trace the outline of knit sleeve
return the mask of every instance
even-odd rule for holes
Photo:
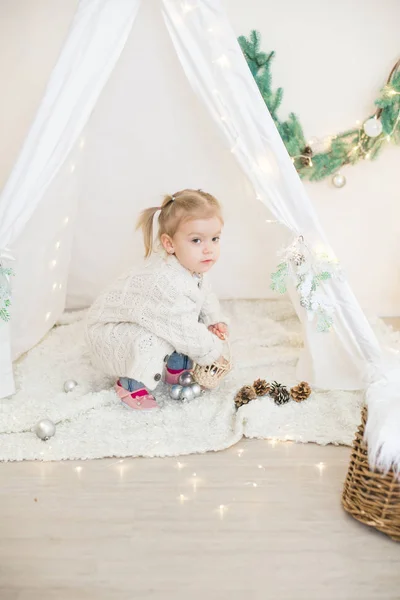
[[[156,309],[147,321],[144,314],[142,324],[159,337],[170,343],[177,352],[188,356],[197,363],[203,366],[211,364],[221,356],[223,348],[223,344],[221,340],[209,331],[204,323],[199,322],[195,301],[181,292],[168,286],[158,285],[153,291],[152,300],[159,296]]]
[[[212,290],[211,286],[207,278],[205,276],[203,280],[203,285],[205,293],[205,298],[200,314],[200,318],[201,322],[207,326],[222,322],[228,324],[228,319],[222,315],[220,304],[217,296]]]

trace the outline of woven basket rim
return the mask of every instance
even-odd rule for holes
[[[368,449],[364,438],[364,434],[367,417],[367,407],[363,407],[361,422],[358,428],[354,439],[350,462],[344,486],[342,497],[342,506],[355,519],[386,534],[396,541],[400,541],[400,482],[396,473],[392,470],[385,474],[377,470],[371,470],[368,460]]]

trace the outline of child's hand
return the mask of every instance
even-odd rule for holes
[[[226,324],[221,322],[222,323],[217,323],[209,326],[208,328],[211,332],[222,340],[225,340],[228,334],[228,328]]]

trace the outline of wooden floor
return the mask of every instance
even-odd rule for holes
[[[350,448],[243,440],[240,444],[224,452],[169,459],[134,459],[55,463],[0,463],[0,600],[358,600],[400,600],[400,546],[381,534],[360,524],[343,512],[340,499],[350,453]],[[400,318],[385,320],[400,330]]]
[[[169,459],[114,459],[75,463],[9,463],[0,465],[0,600],[133,600],[157,599],[224,600],[282,599],[327,600],[398,600],[400,596],[400,546],[347,516],[341,509],[340,498],[350,452],[348,448],[246,440],[226,452]]]

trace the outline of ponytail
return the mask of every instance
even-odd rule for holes
[[[161,209],[158,207],[152,207],[142,211],[140,215],[136,225],[136,229],[142,229],[143,236],[145,249],[145,258],[148,258],[151,254],[153,250],[153,222],[155,214]]]
[[[154,217],[157,212],[164,209],[175,201],[175,197],[170,195],[166,195],[161,206],[162,207],[153,207],[146,209],[141,212],[138,220],[136,226],[136,230],[142,229],[143,236],[145,249],[145,258],[147,258],[152,254],[153,250],[153,227]]]

